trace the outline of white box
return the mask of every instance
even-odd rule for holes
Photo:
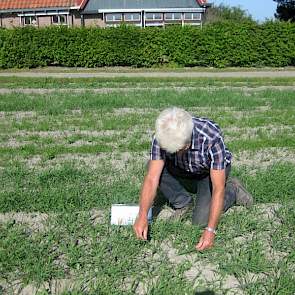
[[[111,224],[114,225],[133,225],[138,214],[139,210],[139,205],[134,205],[132,204],[128,205],[124,204],[113,204],[111,208]],[[152,218],[152,210],[150,209],[148,213],[148,219],[149,223],[151,222]]]

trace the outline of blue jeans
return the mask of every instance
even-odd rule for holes
[[[159,185],[160,190],[164,196],[175,209],[179,209],[185,207],[193,201],[190,193],[196,194],[197,196],[193,210],[192,223],[201,226],[206,226],[208,223],[212,193],[212,185],[209,173],[194,177],[186,177],[186,175],[179,175],[179,173],[173,173],[173,169],[166,166],[163,169]],[[231,183],[227,183],[225,189],[224,206],[223,211],[226,211],[235,204],[236,198],[236,192]],[[226,168],[226,179],[228,178],[231,168],[230,164]]]

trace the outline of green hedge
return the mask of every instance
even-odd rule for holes
[[[12,30],[0,29],[0,68],[15,68],[34,67],[54,65],[74,67],[128,66],[141,67],[147,67],[163,65],[188,66],[233,67],[267,66],[276,67],[295,65],[295,24],[284,22],[267,22],[263,24],[249,23],[233,23],[228,22],[209,25],[202,28],[189,26],[184,27],[176,26],[171,26],[164,29],[158,28],[148,28],[142,29],[130,26],[123,26],[116,28],[101,29],[97,28],[79,28],[51,27],[39,29],[31,28],[17,28]]]

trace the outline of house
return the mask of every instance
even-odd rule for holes
[[[165,26],[174,24],[187,25],[201,25],[204,20],[204,14],[208,5],[205,0],[0,0],[0,27],[11,28],[15,27],[34,26],[39,27],[52,25],[81,26],[95,26],[100,27],[117,26],[123,23],[142,27],[153,26]]]
[[[187,24],[194,25],[201,25],[204,20],[204,14],[207,7],[209,6],[205,0],[89,0],[81,13],[85,25],[108,26],[116,26],[122,23],[131,24],[142,27],[153,26],[165,26],[175,24],[183,25]]]
[[[84,6],[85,0],[0,0],[0,27],[11,28],[15,27],[34,26],[41,27],[51,25],[66,25],[68,26],[81,25],[81,16],[79,12],[80,8]]]

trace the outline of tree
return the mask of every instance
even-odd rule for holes
[[[276,9],[275,17],[280,20],[287,21],[295,22],[295,0],[275,0],[273,1],[277,2],[277,11]]]
[[[206,22],[209,23],[220,22],[224,21],[245,22],[254,22],[253,18],[249,15],[247,11],[239,7],[233,7],[222,4],[221,4],[217,6],[214,5],[206,9]]]

